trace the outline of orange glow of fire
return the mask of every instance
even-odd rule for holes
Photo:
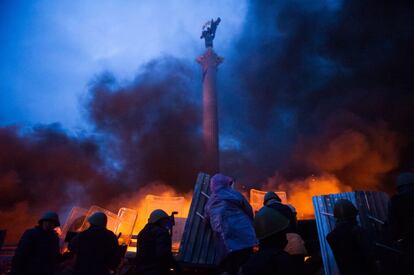
[[[295,207],[297,211],[297,215],[298,219],[310,219],[314,217],[314,210],[312,201],[312,197],[315,196],[339,193],[342,192],[348,192],[352,191],[350,187],[342,185],[338,179],[331,175],[328,174],[317,177],[313,176],[309,177],[302,181],[296,181],[278,185],[278,190],[286,190],[288,197],[288,203]]]
[[[134,234],[139,232],[143,228],[147,222],[150,214],[153,210],[158,209],[162,209],[170,215],[174,211],[179,212],[174,216],[177,218],[187,218],[191,202],[192,193],[184,194],[180,194],[176,193],[172,188],[168,190],[158,194],[154,192],[145,196],[142,200],[140,200],[135,208],[138,212],[138,219],[136,225],[134,229]],[[165,200],[161,200],[163,197]]]
[[[141,190],[140,193],[136,193],[124,203],[129,207],[137,210],[138,214],[137,220],[133,232],[134,235],[138,234],[144,227],[147,224],[150,213],[156,209],[162,209],[170,216],[174,210],[178,212],[175,216],[176,225],[173,231],[173,251],[177,252],[178,250],[182,234],[191,203],[192,197],[192,193],[186,193],[184,194],[176,192],[173,188],[163,184],[154,184],[149,187]],[[136,247],[129,247],[127,251],[136,252]]]
[[[132,234],[138,234],[147,223],[150,213],[156,209],[162,209],[170,215],[173,211],[177,211],[176,221],[181,224],[182,230],[189,211],[192,199],[192,193],[188,193],[184,194],[176,192],[173,188],[165,185],[156,185],[141,191],[143,193],[135,194],[133,201],[130,198],[127,202],[128,207],[136,209],[138,213],[138,218]],[[318,177],[312,176],[300,181],[287,182],[275,185],[270,182],[262,188],[263,191],[272,190],[282,191],[287,193],[287,202],[296,208],[298,219],[309,219],[314,217],[314,211],[312,201],[313,196],[352,191],[349,187],[342,185],[336,177],[327,174]],[[173,251],[178,251],[180,239],[173,238]],[[127,251],[136,251],[136,247],[130,247]],[[180,224],[175,226],[179,228]]]
[[[352,191],[350,187],[342,185],[338,179],[332,175],[325,174],[318,177],[312,176],[300,181],[287,182],[282,184],[278,184],[276,188],[274,184],[265,185],[262,189],[263,191],[272,190],[282,191],[287,193],[287,199],[289,204],[296,208],[298,214],[298,219],[308,219],[314,217],[314,211],[311,197],[315,196]],[[180,212],[174,217],[181,218],[187,218],[192,198],[192,193],[188,193],[182,194],[177,192],[169,186],[163,185],[147,189],[145,195],[141,195],[139,201],[130,207],[138,210],[138,218],[134,230],[135,235],[146,225],[150,212],[160,207],[169,214],[173,211]],[[164,197],[166,202],[159,204],[153,203],[157,200],[151,200],[155,195],[157,198]]]

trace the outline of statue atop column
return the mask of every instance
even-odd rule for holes
[[[217,27],[219,24],[221,20],[219,16],[217,19],[217,20],[212,19],[208,21],[203,25],[202,29],[202,33],[200,39],[205,39],[205,46],[206,48],[213,47],[213,41],[215,37],[215,34]]]
[[[204,145],[203,160],[203,169],[206,173],[213,174],[219,172],[219,134],[217,104],[217,98],[216,79],[217,69],[223,58],[217,55],[213,50],[213,42],[218,24],[220,23],[221,19],[217,17],[217,20],[212,19],[205,24],[204,25],[202,30],[201,39],[205,38],[205,45],[206,49],[204,53],[196,59],[202,68],[203,105],[203,141]]]

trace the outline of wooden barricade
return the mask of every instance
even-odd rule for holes
[[[218,246],[215,245],[213,233],[209,224],[204,220],[204,207],[208,200],[210,193],[209,185],[210,179],[209,174],[199,173],[195,186],[192,201],[190,208],[188,217],[185,226],[182,238],[178,255],[179,261],[190,264],[211,265],[217,264],[217,256],[219,255],[217,250]]]
[[[352,192],[317,196],[312,198],[317,226],[321,251],[326,275],[335,275],[339,273],[334,257],[326,238],[327,234],[333,230],[335,226],[335,220],[333,214],[333,209],[335,204],[338,199],[348,199],[356,206],[359,211],[359,214],[357,219],[359,223],[364,229],[368,231],[375,241],[380,238],[380,230],[387,217],[387,207],[389,199],[388,195],[382,192],[369,192],[358,191]]]

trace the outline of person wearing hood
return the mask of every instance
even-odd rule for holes
[[[35,274],[43,275],[54,274],[60,259],[59,239],[57,234],[54,229],[60,225],[59,218],[55,212],[47,212],[38,220],[38,226],[31,229],[26,230],[20,240],[14,256],[12,260],[12,265],[10,274],[16,275]]]
[[[265,206],[263,206],[257,213],[254,219],[254,225],[257,237],[259,241],[259,249],[257,253],[253,254],[250,258],[242,267],[242,275],[254,275],[258,274],[263,275],[271,275],[275,274],[286,275],[292,275],[301,274],[291,255],[288,254],[284,249],[288,242],[286,235],[290,223],[288,219],[278,211],[272,208]]]
[[[388,208],[388,224],[390,232],[390,237],[393,242],[397,244],[402,253],[400,258],[401,274],[408,274],[412,268],[412,265],[414,261],[414,173],[406,172],[400,174],[397,179],[397,194],[393,196],[390,200]]]
[[[358,225],[357,219],[358,211],[351,201],[344,199],[339,199],[334,206],[334,216],[336,221],[335,228],[326,237],[328,243],[331,248],[339,270],[341,275],[356,275],[375,274],[375,266],[373,254],[374,250],[368,233],[365,229]]]
[[[139,232],[137,239],[136,269],[136,274],[149,275],[162,275],[171,274],[170,269],[174,267],[178,274],[177,266],[172,254],[172,242],[169,230],[171,230],[171,218],[165,211],[158,209],[152,212],[145,227]]]
[[[101,212],[96,212],[87,219],[90,225],[88,229],[80,233],[69,242],[69,249],[76,255],[75,268],[75,274],[84,275],[102,275],[109,274],[119,266],[121,259],[120,251],[117,238],[114,233],[106,228],[107,222],[107,217],[105,213]]]
[[[220,174],[215,174],[210,181],[210,189],[211,193],[205,208],[205,218],[209,223],[224,251],[220,257],[221,259],[219,266],[220,271],[225,274],[237,274],[240,267],[251,255],[253,246],[255,246],[257,242],[253,224],[253,209],[241,193],[233,189],[233,179],[227,176]]]

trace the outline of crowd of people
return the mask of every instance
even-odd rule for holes
[[[217,173],[210,181],[210,196],[205,207],[205,221],[209,223],[214,234],[219,258],[218,274],[228,275],[239,274],[306,274],[304,261],[307,251],[304,241],[298,232],[298,223],[296,217],[296,210],[290,205],[283,204],[280,198],[273,192],[266,193],[262,207],[255,214],[245,197],[234,188],[233,178]],[[37,226],[24,232],[19,243],[12,261],[12,268],[10,274],[18,275],[23,274],[114,274],[123,259],[116,235],[106,228],[107,216],[101,212],[97,212],[88,218],[89,228],[71,239],[68,246],[68,252],[60,254],[59,239],[54,229],[60,225],[58,214],[48,211],[39,220]],[[375,252],[374,241],[367,230],[358,224],[358,210],[350,200],[340,199],[334,205],[335,228],[325,237],[333,253],[340,274],[387,274],[379,270],[378,258]],[[397,180],[397,194],[391,198],[388,208],[389,217],[384,227],[384,231],[395,254],[392,274],[411,274],[410,266],[414,259],[414,173],[402,173]],[[175,273],[180,274],[181,270],[171,251],[171,233],[172,225],[171,218],[164,210],[159,209],[152,212],[145,227],[139,233],[137,239],[137,251],[135,261],[135,274],[160,275]],[[69,263],[67,268],[62,267],[62,262]]]
[[[60,225],[59,218],[57,214],[53,212],[47,212],[39,220],[37,226],[26,231],[21,238],[12,261],[12,267],[9,275],[19,275],[34,274],[38,275],[61,274],[79,274],[83,275],[104,274],[110,274],[110,270],[115,270],[121,261],[121,256],[120,249],[117,238],[114,233],[106,228],[107,222],[107,216],[101,212],[96,212],[88,218],[89,228],[76,235],[70,242],[68,246],[69,250],[63,254],[60,253],[59,240],[57,233],[54,229]]]

